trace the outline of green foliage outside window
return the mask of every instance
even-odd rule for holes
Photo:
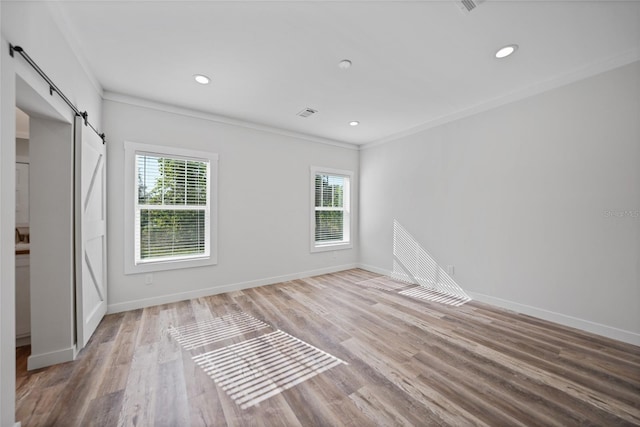
[[[199,254],[205,254],[205,212],[201,210],[140,210],[140,223],[141,259]]]

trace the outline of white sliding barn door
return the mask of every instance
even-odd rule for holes
[[[75,202],[76,216],[75,220],[76,246],[76,310],[77,350],[83,349],[107,311],[106,249],[106,150],[102,140],[90,127],[85,125],[81,117],[77,117],[75,125],[75,181],[76,193]]]

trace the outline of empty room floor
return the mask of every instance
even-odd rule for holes
[[[399,291],[412,287],[360,269],[337,273],[105,316],[90,342],[75,361],[27,373],[26,367],[27,348],[17,349],[17,418],[24,426],[309,426],[476,425],[503,426],[640,425],[640,348],[473,301],[458,307],[401,295]]]

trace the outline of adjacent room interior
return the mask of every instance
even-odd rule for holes
[[[247,1],[0,2],[1,33],[0,74],[0,426],[423,425],[640,425],[640,1],[294,1],[273,2]]]

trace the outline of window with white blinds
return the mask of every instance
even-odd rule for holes
[[[128,273],[168,269],[210,264],[215,263],[215,246],[213,242],[216,222],[215,178],[217,174],[217,158],[215,154],[130,143],[126,147],[132,168],[135,193],[130,195],[132,199],[133,227],[125,227],[125,232],[132,234],[132,257]]]
[[[311,170],[313,201],[311,222],[312,226],[312,239],[311,252],[351,247],[350,230],[350,190],[352,175],[351,171],[340,171],[331,169],[312,167]]]
[[[209,204],[208,191],[209,161],[205,159],[191,159],[171,157],[148,153],[136,153],[137,199],[135,212],[136,228],[136,263],[169,259],[178,259],[205,256],[209,255],[208,235],[209,221]]]

